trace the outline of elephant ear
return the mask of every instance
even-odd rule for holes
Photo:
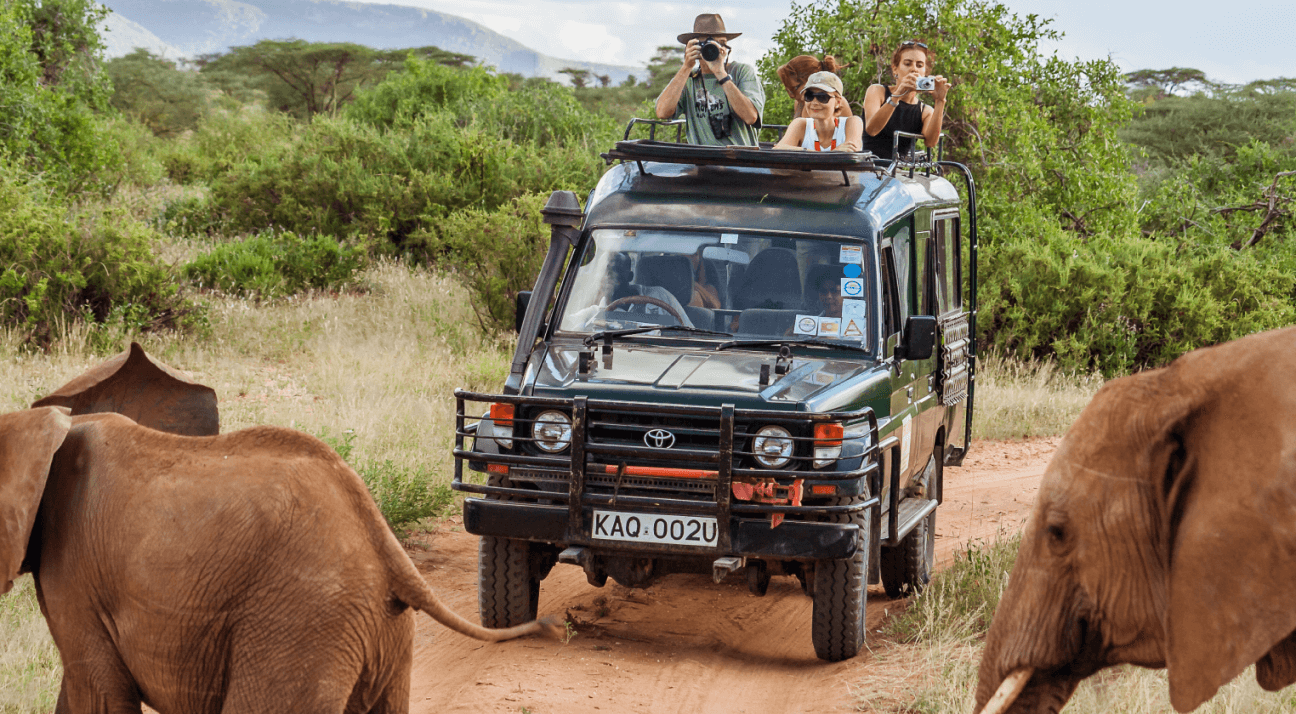
[[[141,425],[158,430],[187,436],[211,436],[219,433],[219,419],[216,395],[213,389],[190,380],[171,368],[149,357],[138,343],[132,343],[129,349],[72,380],[56,391],[33,403],[33,407],[58,406],[68,407],[73,415],[113,412],[127,416]]]
[[[0,415],[0,594],[8,592],[20,571],[53,458],[71,427],[71,420],[65,410],[57,408],[41,408]]]
[[[1165,462],[1163,526],[1169,562],[1167,609],[1165,614],[1166,656],[1172,705],[1179,711],[1191,711],[1251,664],[1262,661],[1256,676],[1266,685],[1296,677],[1292,663],[1296,650],[1286,638],[1296,629],[1296,608],[1291,605],[1296,590],[1296,462],[1291,445],[1296,439],[1296,391],[1287,380],[1296,365],[1294,332],[1287,330],[1259,335],[1189,355],[1179,376],[1183,383],[1195,383],[1205,395],[1167,434],[1181,445]]]

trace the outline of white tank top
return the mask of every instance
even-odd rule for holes
[[[801,146],[805,149],[815,151],[829,151],[845,143],[845,131],[846,117],[835,117],[835,130],[830,140],[822,144],[815,129],[815,124],[813,118],[803,118],[806,126]]]

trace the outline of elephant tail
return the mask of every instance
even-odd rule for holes
[[[485,641],[502,641],[533,634],[543,634],[556,638],[561,638],[564,628],[562,622],[555,617],[551,616],[513,627],[496,629],[489,628],[473,623],[447,607],[414,570],[417,583],[410,583],[406,593],[397,592],[401,599],[412,607],[427,614],[441,624],[463,635]]]

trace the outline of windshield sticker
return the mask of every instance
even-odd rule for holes
[[[842,339],[855,340],[863,341],[865,337],[862,327],[862,322],[854,318],[843,318],[841,336]]]
[[[721,244],[734,244],[738,243],[739,238],[738,234],[728,233],[721,233]]]
[[[865,319],[867,312],[867,301],[861,300],[846,299],[842,301],[842,319],[855,319],[862,323]]]
[[[844,276],[850,278],[859,278],[862,274],[862,268],[860,264],[851,263],[844,266],[843,271]]]
[[[838,338],[841,333],[841,319],[837,318],[822,317],[818,319],[819,324],[818,337]]]
[[[857,298],[862,296],[863,292],[863,281],[859,278],[841,278],[841,295],[845,297]]]
[[[819,318],[815,316],[803,315],[797,315],[794,327],[794,334],[814,336],[818,335],[819,325]]]
[[[862,264],[862,246],[856,245],[843,245],[840,245],[840,256],[838,262],[850,264]]]

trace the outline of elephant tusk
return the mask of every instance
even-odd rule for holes
[[[1027,667],[1012,672],[1005,678],[995,693],[986,704],[981,714],[1001,714],[1008,709],[1016,699],[1034,673],[1034,668]]]

